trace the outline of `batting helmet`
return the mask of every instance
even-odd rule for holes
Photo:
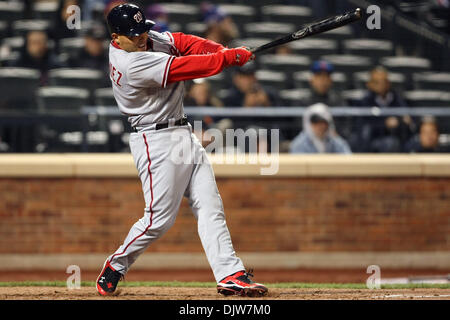
[[[139,7],[133,4],[122,4],[115,7],[109,12],[107,16],[107,20],[108,28],[111,34],[114,33],[127,36],[137,36],[143,33],[147,32],[153,27],[155,23],[150,20],[146,20],[144,13]]]

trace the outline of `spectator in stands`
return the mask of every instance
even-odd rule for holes
[[[327,62],[328,61],[316,61],[312,64],[311,69],[312,75],[310,79],[310,85],[312,94],[310,99],[306,101],[302,101],[302,105],[311,105],[317,103],[321,103],[325,104],[330,107],[337,106],[341,106],[345,105],[344,101],[341,98],[336,92],[332,89],[333,83],[331,76],[334,69],[333,65]]]
[[[185,98],[184,103],[185,106],[198,106],[203,107],[207,106],[220,107],[224,106],[223,102],[211,92],[211,88],[209,82],[204,79],[197,79],[193,81]],[[204,117],[193,119],[194,120],[202,120],[205,125],[209,126],[213,125],[214,121],[213,117],[209,116],[204,116]]]
[[[169,20],[167,12],[161,4],[151,4],[153,5],[149,5],[146,9],[146,18],[151,20],[155,22],[155,24],[152,28],[152,30],[162,33],[163,32],[170,31],[169,28]]]
[[[230,45],[231,40],[235,39],[239,37],[239,31],[231,16],[228,15],[219,8],[219,7],[207,2],[203,2],[201,6],[201,10],[203,18],[203,21],[207,26],[204,37],[207,39],[211,40],[226,46]]]
[[[351,150],[347,142],[336,133],[333,119],[326,105],[321,103],[317,103],[309,107],[305,112],[303,119],[303,131],[295,137],[290,146],[290,153],[329,153],[350,154]]]
[[[258,81],[256,77],[256,72],[254,63],[247,63],[245,66],[235,70],[232,79],[233,84],[231,89],[228,92],[224,100],[225,105],[229,107],[259,107],[279,105],[277,94],[269,88],[264,88]]]
[[[415,136],[409,141],[405,147],[405,151],[411,153],[439,153],[450,152],[449,148],[444,147],[439,144],[439,129],[437,124],[434,118],[427,117],[422,120],[420,127],[419,134]]]
[[[13,63],[13,66],[18,67],[37,69],[41,72],[41,77],[40,84],[43,85],[47,84],[47,76],[48,70],[65,66],[56,55],[53,54],[49,49],[49,43],[47,34],[43,31],[29,31],[26,36],[24,47],[22,48],[19,59]]]
[[[105,46],[105,42],[108,38],[104,25],[99,23],[93,23],[87,28],[83,29],[84,35],[84,48],[78,55],[69,60],[70,67],[79,68],[86,68],[99,70],[104,72],[106,78],[109,72],[108,55]]]
[[[357,124],[360,129],[359,138],[352,138],[352,145],[356,144],[359,152],[370,152],[391,153],[402,152],[403,146],[412,136],[415,132],[416,128],[415,124],[410,116],[397,117],[389,116],[391,117],[372,119],[369,121],[361,121]],[[361,100],[355,102],[355,106],[366,107],[377,107],[381,108],[396,107],[407,107],[407,104],[401,96],[391,88],[388,71],[383,67],[378,66],[371,71],[369,80],[366,85],[368,90]]]
[[[370,106],[368,107],[376,106],[381,108],[390,107],[404,107],[408,105],[401,96],[396,92],[392,90],[391,83],[389,79],[389,75],[387,70],[384,67],[378,66],[371,70],[369,80],[366,85],[367,86],[367,90],[362,100],[356,103],[360,106]]]
[[[192,82],[187,95],[184,102],[185,106],[208,106],[223,107],[224,103],[211,92],[211,87],[208,81],[204,79],[197,79]]]

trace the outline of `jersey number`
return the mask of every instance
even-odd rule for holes
[[[113,83],[114,83],[120,87],[121,87],[120,80],[122,76],[122,73],[119,71],[110,63],[109,65],[110,67],[110,77]]]

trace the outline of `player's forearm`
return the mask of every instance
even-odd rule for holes
[[[169,69],[168,79],[168,83],[212,76],[219,73],[228,65],[225,56],[222,54],[212,54],[210,55],[193,55],[178,57],[174,58]]]
[[[168,83],[212,76],[219,73],[226,67],[234,65],[242,66],[252,57],[252,53],[245,48],[241,47],[242,48],[224,49],[216,53],[207,55],[193,55],[177,57],[172,57],[168,64],[170,64],[167,80]]]
[[[173,36],[175,46],[178,50],[182,56],[191,55],[209,54],[218,52],[224,48],[222,45],[210,40],[202,38],[197,36],[184,34],[184,33],[179,32],[177,33],[172,33],[172,38]]]

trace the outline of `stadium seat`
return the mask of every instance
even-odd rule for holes
[[[85,41],[84,38],[78,37],[74,37],[72,38],[64,38],[59,41],[59,53],[64,55],[68,58],[76,58],[78,55],[83,49],[85,45]]]
[[[90,69],[82,68],[60,68],[56,69],[50,70],[48,74],[50,86],[66,86],[82,88],[88,89],[91,94],[93,94],[94,90],[98,88],[104,87],[106,83],[106,75],[102,71]]]
[[[428,73],[419,73],[413,74],[413,78],[415,85],[416,89],[421,89],[440,90],[450,92],[450,73],[440,73],[430,72]]]
[[[404,56],[402,57],[393,56],[395,57],[385,57],[380,60],[381,64],[386,67],[389,71],[401,73],[405,74],[408,78],[407,81],[411,80],[413,73],[421,72],[430,71],[431,65],[431,61],[425,58],[411,57]]]
[[[3,38],[7,37],[9,26],[8,28],[8,23],[5,21],[0,21],[0,39],[5,39]]]
[[[42,31],[46,31],[46,32],[50,29],[51,25],[49,21],[47,20],[40,20],[34,19],[36,20],[18,20],[13,22],[12,24],[11,31],[13,36],[25,36],[29,31],[33,31],[37,30]]]
[[[268,55],[263,55],[259,58],[259,62],[263,67],[265,69],[276,71],[284,72],[287,74],[291,74],[297,71],[304,71],[310,69],[311,61],[309,57],[301,55],[282,55],[266,54]]]
[[[248,5],[236,4],[219,4],[219,8],[232,18],[236,25],[241,26],[245,23],[251,22],[255,20],[256,15],[256,11],[254,7]]]
[[[342,72],[346,74],[350,80],[353,73],[361,71],[365,71],[371,68],[372,62],[370,58],[362,56],[352,55],[326,55],[321,57],[321,59],[325,60],[332,64],[337,72]]]
[[[112,87],[107,87],[109,88],[101,88],[95,89],[94,94],[94,104],[97,106],[116,106],[117,104],[113,94]]]
[[[343,52],[346,54],[359,55],[371,57],[374,62],[378,62],[380,58],[393,55],[394,46],[392,42],[387,40],[367,39],[351,39],[343,41]]]
[[[223,89],[221,88],[227,87],[227,81],[230,79],[227,79],[227,75],[224,71],[213,76],[204,79],[207,80],[211,87],[211,92],[214,93],[218,90]]]
[[[78,114],[81,108],[89,104],[89,90],[76,87],[60,86],[48,86],[46,87],[42,87],[37,90],[37,98],[39,110],[43,112],[51,112],[55,111],[60,112],[66,112]]]
[[[4,54],[0,54],[0,67],[16,66],[15,65],[17,64],[15,64],[20,58],[20,52],[16,51],[12,51],[2,55]]]
[[[342,91],[342,98],[350,104],[348,105],[353,105],[358,101],[364,98],[365,94],[366,94],[366,90],[362,89],[353,89],[351,90],[346,90]]]
[[[258,81],[259,82],[264,86],[265,86],[276,89],[277,90],[287,89],[289,87],[288,84],[288,78],[286,74],[282,72],[278,72],[269,70],[259,70],[257,71],[256,71],[255,75]]]
[[[314,37],[321,39],[330,39],[337,40],[341,42],[346,40],[349,39],[353,39],[354,37],[352,28],[347,25],[342,27],[325,32]]]
[[[405,75],[401,73],[399,73],[389,72],[388,77],[391,83],[393,89],[401,92],[407,89],[407,84]],[[353,74],[353,81],[355,88],[360,89],[365,89],[370,76],[370,72],[368,71],[365,71],[361,72],[357,72]]]
[[[280,93],[280,97],[284,106],[297,106],[306,107],[305,102],[306,101],[308,101],[311,97],[311,91],[308,89],[288,89],[286,90],[282,90],[278,93]]]
[[[312,59],[316,59],[316,58],[324,55],[337,54],[339,49],[337,41],[333,40],[323,39],[314,39],[304,39],[300,41],[296,41],[289,43],[289,47],[293,50],[294,53],[299,54],[309,55]]]
[[[244,24],[243,29],[244,33],[247,37],[251,37],[268,38],[272,40],[286,35],[295,31],[295,26],[289,23],[269,22],[255,22],[249,23]]]
[[[301,72],[296,72],[293,74],[293,78],[294,84],[296,88],[309,88],[310,86],[310,81],[312,74],[310,71],[299,71]],[[341,90],[345,90],[348,89],[348,85],[347,76],[343,73],[339,72],[335,72],[333,73],[332,73],[331,77],[333,81],[333,89],[341,91]]]
[[[232,41],[230,47],[236,47],[245,46],[251,48],[255,48],[263,45],[268,43],[273,39],[267,38],[240,38]]]
[[[186,29],[186,33],[195,35],[199,36],[203,36],[206,30],[207,30],[207,26],[205,23],[197,22],[190,22],[192,23],[188,23],[185,27]]]
[[[308,7],[299,6],[293,5],[268,5],[261,8],[262,18],[263,21],[278,22],[291,23],[298,28],[302,25],[313,21],[312,10]]]
[[[7,108],[11,110],[17,110],[18,108],[27,109],[35,109],[35,92],[39,85],[40,73],[38,70],[23,68],[11,68],[8,67],[4,68],[0,68],[0,90],[3,94],[0,97],[0,108]]]
[[[408,91],[404,93],[405,98],[411,107],[450,107],[450,95],[448,92],[435,90],[411,90],[413,91]]]
[[[189,4],[182,3],[178,3],[172,2],[174,3],[162,3],[161,5],[167,13],[169,17],[169,21],[176,22],[184,26],[185,25],[192,22],[196,22],[200,21],[199,10],[198,6]]]
[[[32,17],[35,19],[52,20],[54,19],[57,12],[58,6],[58,2],[56,1],[37,1],[33,3],[32,10]]]
[[[4,38],[2,42],[2,44],[11,50],[11,51],[15,51],[19,52],[21,50],[25,43],[25,41],[24,37],[20,36],[16,37],[12,37]]]
[[[0,1],[0,21],[5,21],[9,24],[13,23],[13,22],[18,20],[23,19],[24,8],[25,8],[23,2],[15,1]]]

